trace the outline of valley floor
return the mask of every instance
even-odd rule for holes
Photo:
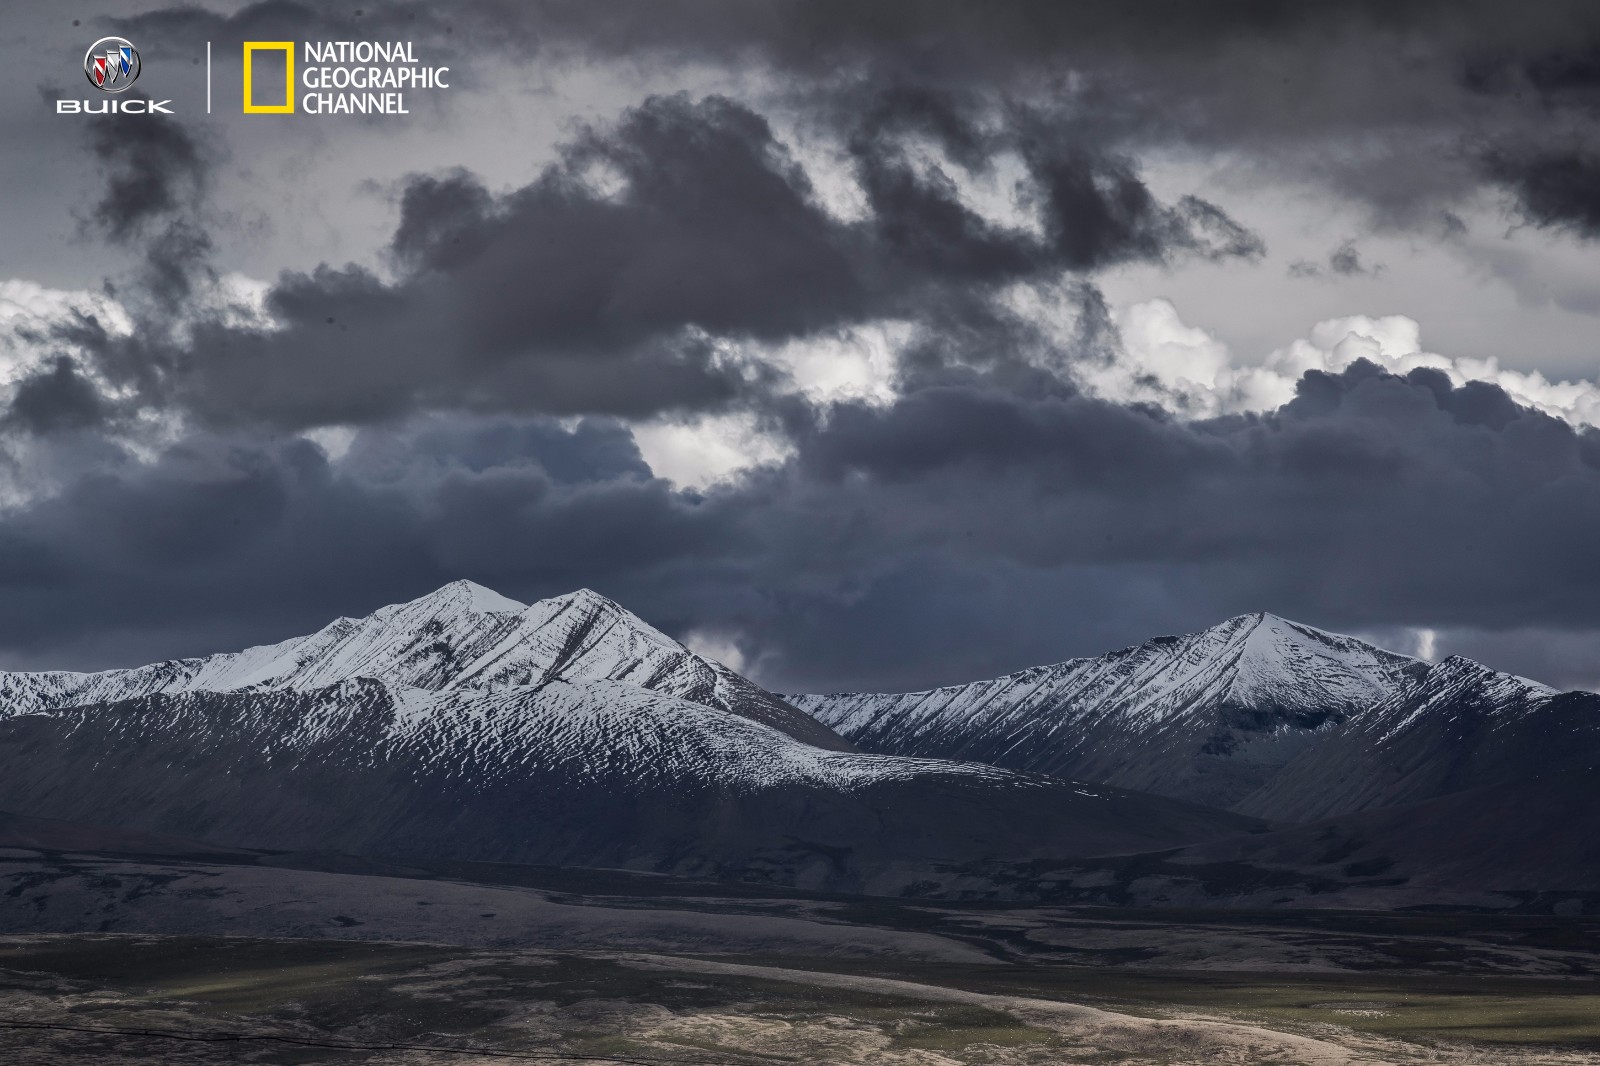
[[[610,1063],[750,1066],[775,1063],[952,1066],[956,1064],[1344,1063],[1600,1063],[1600,920],[1575,916],[1118,910],[937,903],[827,896],[761,886],[714,885],[639,874],[459,863],[404,864],[312,857],[122,856],[13,849],[0,862],[0,1062],[22,1066],[69,1063]]]
[[[634,953],[514,951],[332,941],[86,935],[8,938],[0,949],[0,1056],[9,1063],[377,1063],[572,1062],[738,1066],[792,1062],[938,1066],[947,1064],[1166,1063],[1576,1063],[1597,1061],[1596,1046],[1600,999],[1586,982],[1560,989],[1505,979],[1336,980],[1240,974],[1220,983],[1200,974],[1059,973],[1015,967],[876,967],[896,976],[775,965]]]

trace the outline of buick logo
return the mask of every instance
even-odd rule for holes
[[[141,64],[139,53],[129,41],[120,37],[104,37],[91,46],[84,58],[84,71],[90,82],[106,93],[119,93],[131,87],[140,74]]]

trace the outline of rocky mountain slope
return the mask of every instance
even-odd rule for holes
[[[1381,806],[1263,834],[1195,845],[1174,855],[1174,864],[1235,870],[1249,866],[1261,883],[1284,877],[1317,887],[1314,893],[1300,887],[1294,895],[1303,903],[1318,894],[1336,899],[1324,905],[1373,907],[1460,904],[1490,908],[1517,906],[1539,911],[1600,913],[1600,835],[1593,831],[1600,809],[1600,763],[1451,791],[1422,801]],[[1263,895],[1261,902],[1274,902],[1284,893]]]
[[[525,605],[468,581],[456,581],[420,599],[384,607],[361,619],[341,618],[310,635],[242,651],[103,672],[0,673],[0,713],[14,713],[185,692],[272,689],[311,691],[360,677],[427,691],[485,691],[565,680],[605,679],[621,681],[748,717],[822,747],[846,751],[850,746],[829,730],[721,664],[698,655],[608,599],[587,589]]]
[[[1536,682],[1494,671],[1463,657],[1450,657],[1431,667],[1415,687],[1380,702],[1290,761],[1272,781],[1237,805],[1237,809],[1282,821],[1302,821],[1413,802],[1533,777],[1600,766],[1600,694],[1579,691],[1560,693]]]
[[[882,753],[977,760],[1011,768],[1092,780],[1218,806],[1234,805],[1264,786],[1292,759],[1374,705],[1410,693],[1429,669],[1426,663],[1267,614],[1240,616],[1198,633],[1157,639],[1105,655],[1025,670],[992,680],[905,694],[792,695],[786,698],[864,749]]]
[[[1000,854],[1019,861],[1169,847],[1261,827],[1256,820],[1153,796],[969,763],[862,754],[810,717],[712,660],[697,655],[606,599],[586,590],[525,606],[460,581],[428,596],[275,645],[119,671],[0,675],[0,810],[249,847],[621,867],[893,893],[925,880],[938,865]]]
[[[1434,666],[1270,615],[1241,616],[1205,631],[968,685],[901,695],[775,696],[587,589],[526,606],[464,581],[429,595],[274,645],[117,671],[0,674],[0,809],[124,833],[162,834],[234,847],[623,868],[851,891],[1166,904],[1354,900],[1426,903],[1435,895],[1499,908],[1550,891],[1600,892],[1594,850],[1574,842],[1600,762],[1600,694],[1558,692],[1454,657]]]
[[[1599,766],[1588,766],[1453,792],[1416,802],[1380,807],[1257,833],[1237,834],[1181,848],[1058,863],[983,861],[944,870],[943,893],[958,894],[969,883],[985,894],[1044,903],[1232,909],[1439,910],[1519,912],[1531,914],[1600,915],[1600,839],[1592,830],[1600,811]],[[1457,930],[1456,918],[1445,918],[1441,928]]]
[[[1146,850],[1259,828],[1253,820],[1156,797],[973,764],[867,755],[821,748],[740,715],[614,680],[562,680],[490,690],[404,690],[362,677],[319,689],[191,691],[10,716],[0,722],[0,807],[30,815],[263,848],[633,868],[854,890],[897,892],[927,878],[936,865],[992,855],[1024,859]]]

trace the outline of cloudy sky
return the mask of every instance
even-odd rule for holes
[[[1564,687],[1600,687],[1600,10],[1588,2],[1037,0],[603,0],[91,5],[26,0],[9,6],[0,60],[0,517],[0,666],[95,668],[278,640],[466,576],[525,600],[589,585],[776,689],[925,687],[1101,651],[1261,609],[1433,658],[1457,653]],[[450,89],[412,92],[408,116],[242,115],[242,41],[407,40],[424,64],[452,68]],[[135,95],[171,101],[172,117],[57,115],[56,100],[88,98],[83,50],[107,33],[129,37],[144,57]],[[212,42],[213,112],[206,114],[206,42]]]

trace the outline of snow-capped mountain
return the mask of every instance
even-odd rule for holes
[[[1434,666],[1270,615],[1246,615],[1197,633],[968,685],[901,695],[775,696],[587,589],[526,606],[465,581],[275,645],[112,672],[0,674],[0,810],[239,846],[625,867],[879,892],[1006,891],[1082,858],[1090,881],[1113,867],[1134,882],[1169,860],[1145,855],[1311,818],[1364,818],[1377,809],[1463,795],[1450,818],[1468,819],[1475,796],[1526,795],[1564,803],[1576,786],[1531,787],[1538,775],[1562,772],[1587,781],[1600,761],[1600,694],[1562,693],[1455,658]],[[1287,836],[1281,850],[1213,847],[1202,855],[1252,854],[1272,866],[1305,849]],[[1475,825],[1501,826],[1492,811],[1471,815]]]
[[[816,720],[589,590],[524,605],[469,582],[456,582],[420,599],[334,622],[314,634],[244,651],[97,673],[0,674],[0,810],[244,846],[641,868],[889,891],[929,882],[940,863],[1122,852],[1172,846],[1259,827],[1254,819],[1151,796],[970,763],[861,754]]]
[[[150,694],[253,689],[314,690],[363,676],[394,687],[439,691],[487,691],[566,680],[612,679],[740,714],[822,747],[844,749],[850,746],[811,718],[713,660],[698,655],[603,596],[587,589],[526,605],[469,581],[456,581],[420,599],[384,607],[361,619],[341,618],[309,635],[242,651],[103,672],[0,673],[0,708],[10,713],[131,699]]]
[[[1288,763],[1281,774],[1235,808],[1282,821],[1304,821],[1374,808],[1405,804],[1535,776],[1600,767],[1600,694],[1579,691],[1562,693],[1534,681],[1491,670],[1465,657],[1452,656],[1429,668],[1416,686],[1382,701]]]
[[[1219,806],[1231,806],[1266,784],[1289,759],[1373,706],[1411,692],[1428,669],[1427,663],[1265,613],[1236,617],[1198,633],[1157,639],[1105,655],[1025,670],[992,680],[905,694],[790,695],[786,698],[866,750],[883,753],[978,760],[1012,768],[1104,782]]]
[[[893,893],[937,875],[937,864],[1001,857],[1017,860],[1162,848],[1258,827],[1254,820],[1168,800],[973,764],[867,755],[818,747],[743,715],[615,680],[560,680],[487,689],[399,687],[361,676],[322,688],[275,687],[151,694],[120,702],[59,708],[0,719],[0,809],[238,846],[637,868]]]

